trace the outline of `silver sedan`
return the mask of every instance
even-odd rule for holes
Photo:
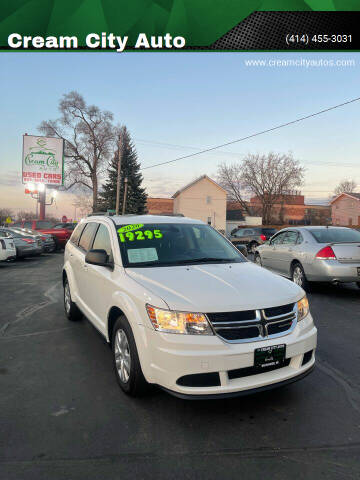
[[[291,279],[305,289],[309,286],[309,282],[330,282],[335,283],[356,282],[360,289],[360,231],[343,227],[308,226],[288,228],[281,230],[266,243],[257,248],[254,259],[256,263]]]

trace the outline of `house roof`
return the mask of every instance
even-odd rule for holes
[[[360,193],[350,193],[342,192],[342,193],[338,195],[330,201],[330,205],[331,204],[338,200],[341,196],[345,195],[355,199],[360,200]]]
[[[204,179],[207,179],[219,188],[225,192],[227,191],[216,182],[206,175],[202,175],[193,181],[183,187],[177,191],[173,194],[172,198],[175,198],[184,191],[200,181]]]

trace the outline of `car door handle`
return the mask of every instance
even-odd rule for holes
[[[289,248],[288,251],[291,252],[294,250],[291,248]]]

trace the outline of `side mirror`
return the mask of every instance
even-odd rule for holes
[[[92,249],[86,254],[85,258],[85,262],[94,265],[109,267],[113,268],[113,263],[109,261],[109,257],[106,251],[102,249]]]
[[[236,245],[236,247],[240,252],[240,253],[246,257],[248,256],[248,255],[247,247],[244,245],[239,244],[241,245]]]

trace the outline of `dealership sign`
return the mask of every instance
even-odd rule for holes
[[[50,137],[40,137],[29,135],[23,135],[22,177],[23,183],[33,182],[34,183],[41,183],[49,185],[63,185],[63,171],[64,161],[63,157],[64,151],[64,143],[63,139]]]

